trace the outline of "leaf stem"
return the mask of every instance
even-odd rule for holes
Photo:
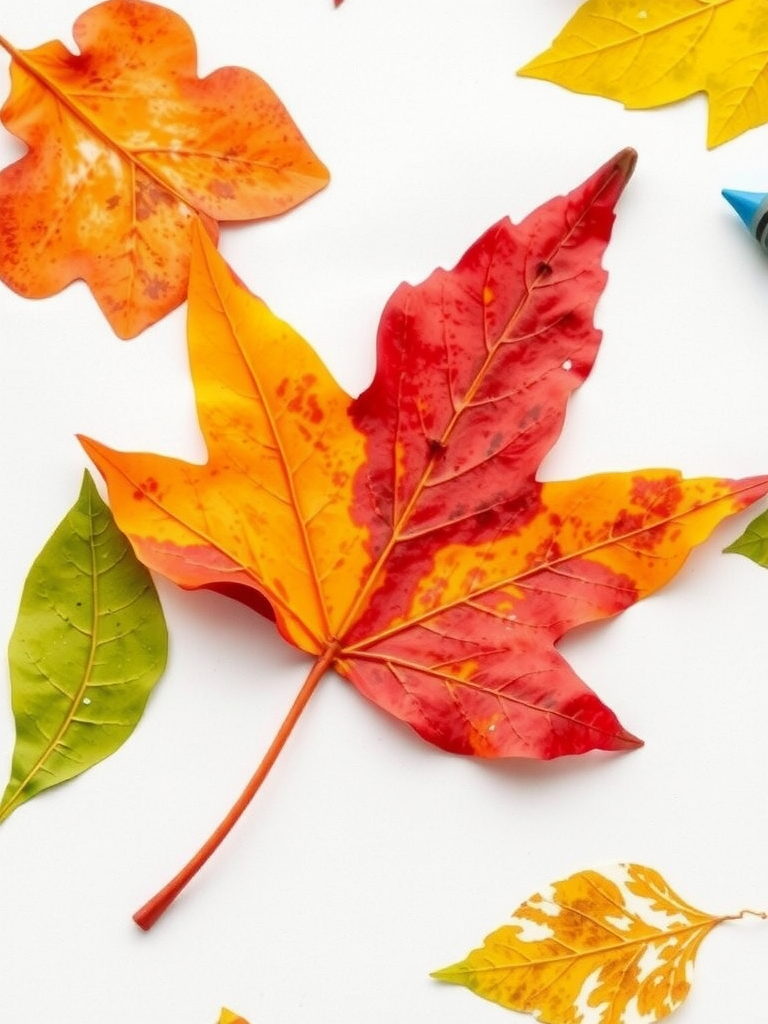
[[[725,916],[721,919],[722,921],[735,920],[740,920],[747,916],[753,916],[764,920],[768,920],[768,912],[749,909],[743,909],[738,913]]]
[[[315,662],[265,755],[250,780],[226,816],[204,844],[180,871],[133,915],[133,920],[145,931],[151,928],[211,856],[235,825],[265,780],[323,675],[338,653],[339,646],[337,642],[332,642]]]

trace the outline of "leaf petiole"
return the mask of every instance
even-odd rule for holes
[[[318,657],[290,708],[274,739],[250,780],[226,816],[204,844],[180,871],[133,915],[133,919],[145,932],[152,927],[212,855],[240,818],[268,775],[322,677],[337,655],[339,646],[335,641]]]
[[[741,920],[746,916],[752,916],[764,920],[768,920],[768,912],[749,909],[744,909],[737,913],[725,916],[720,920],[725,921],[733,920],[734,921]]]

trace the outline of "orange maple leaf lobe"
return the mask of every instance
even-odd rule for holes
[[[353,481],[364,458],[364,438],[349,425],[348,398],[307,344],[244,288],[201,231],[195,237],[189,303],[190,358],[201,428],[209,456],[202,466],[142,453],[117,453],[84,438],[82,442],[107,480],[113,508],[143,562],[186,588],[208,587],[236,597],[263,612],[267,601],[285,637],[304,650],[319,655],[330,645],[369,562],[364,531],[352,529],[348,513],[353,501]]]
[[[193,225],[199,216],[211,238],[217,239],[217,222],[273,216],[301,202],[328,183],[328,171],[315,157],[273,90],[255,74],[237,67],[220,68],[201,81],[196,74],[196,46],[189,26],[173,12],[142,0],[108,0],[78,17],[73,34],[81,53],[73,54],[55,40],[28,52],[11,49],[12,92],[0,115],[7,128],[28,144],[29,153],[0,174],[0,220],[3,245],[0,254],[0,277],[20,293],[37,298],[55,293],[77,278],[85,279],[118,335],[131,338],[180,303],[186,296]]]

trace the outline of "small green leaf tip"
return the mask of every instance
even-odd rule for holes
[[[766,510],[748,525],[742,535],[730,545],[723,550],[727,553],[737,553],[743,555],[763,567],[768,567],[768,510]]]

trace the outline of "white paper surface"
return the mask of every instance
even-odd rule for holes
[[[308,670],[307,658],[285,645],[268,622],[214,594],[185,594],[159,580],[171,636],[170,665],[134,735],[118,753],[83,777],[23,805],[0,829],[0,1022],[11,1024],[214,1024],[224,1004],[256,1024],[478,1024],[519,1018],[460,989],[430,981],[429,972],[461,958],[535,890],[578,869],[629,859],[654,866],[690,902],[715,914],[768,906],[765,836],[768,574],[743,558],[719,554],[755,513],[724,524],[667,588],[615,620],[574,634],[560,649],[646,747],[627,755],[488,765],[443,754],[373,707],[332,673],[324,680],[264,788],[229,840],[153,932],[143,934],[131,914],[185,862],[223,816],[264,752]],[[768,262],[719,194],[722,187],[768,191],[765,127],[709,152],[705,148],[706,103],[701,96],[662,110],[640,112],[515,75],[515,70],[545,48],[576,7],[576,0],[348,0],[336,11],[329,0],[174,0],[198,39],[201,74],[228,63],[247,66],[269,80],[332,175],[330,187],[298,209],[267,223],[223,229],[220,249],[247,284],[315,346],[348,391],[360,391],[372,376],[376,326],[385,300],[400,281],[420,282],[436,265],[451,266],[483,230],[504,214],[518,220],[553,195],[569,190],[626,144],[639,150],[639,165],[622,200],[606,261],[611,276],[595,317],[605,339],[592,376],[571,401],[563,436],[541,470],[542,479],[668,464],[692,475],[739,476],[768,471],[765,425],[768,376]],[[0,429],[2,433],[2,638],[10,635],[28,566],[77,494],[86,458],[73,436],[80,431],[116,447],[203,458],[186,359],[183,308],[129,343],[116,339],[84,285],[44,301],[26,301],[0,286]],[[674,1019],[681,1024],[768,1022],[762,989],[768,926],[746,921],[717,928],[701,949],[692,995]],[[24,49],[58,36],[71,48],[71,25],[82,8],[71,0],[3,0],[0,33]],[[0,716],[0,764],[10,764],[13,727],[6,685]],[[22,154],[18,141],[1,131],[0,163]]]

